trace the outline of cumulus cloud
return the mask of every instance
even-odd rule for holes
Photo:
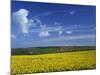
[[[60,34],[58,35],[62,35],[63,31],[60,30],[58,33]]]
[[[61,26],[57,26],[47,27],[47,25],[40,25],[41,28],[38,30],[36,30],[40,32],[39,35],[40,36],[47,36],[45,37],[50,36],[50,32],[57,32],[59,34],[57,35],[62,35],[63,33],[62,27]]]
[[[62,29],[62,26],[57,26],[47,27],[47,25],[43,24],[45,25],[41,24],[40,27],[41,28],[33,29],[29,32],[34,32],[39,33],[39,36],[43,35],[44,37],[46,33],[46,36],[50,36],[50,32],[53,33],[58,33],[58,35],[62,35],[64,31],[64,29]]]
[[[54,22],[54,26],[50,27],[46,27],[49,25],[42,24],[41,20],[39,19],[37,18],[39,17],[34,18],[30,18],[28,17],[29,13],[29,11],[25,9],[19,9],[18,11],[14,12],[13,11],[12,18],[12,24],[18,26],[19,29],[17,30],[19,31],[23,33],[23,34],[27,34],[31,32],[36,32],[39,34],[36,34],[43,37],[44,36],[48,37],[46,36],[50,36],[50,32],[56,32],[59,34],[57,35],[62,35],[63,33],[64,32],[65,32],[64,28],[57,22]],[[66,31],[66,35],[67,34],[71,34],[73,32],[69,31]],[[70,14],[74,14],[74,11],[70,11]],[[36,29],[32,27],[34,27],[39,27]]]
[[[72,31],[66,31],[66,34],[72,34]]]
[[[63,30],[61,26],[58,26],[58,34],[61,35],[63,34]]]
[[[34,20],[32,19],[28,19],[27,15],[28,16],[29,15],[29,11],[25,9],[19,9],[18,11],[14,12],[12,16],[12,20],[14,25],[19,25],[20,28],[22,33],[27,34],[29,31],[30,26],[35,24],[33,24]]]
[[[41,25],[43,23],[39,20],[41,19],[36,18],[36,22]]]
[[[26,9],[22,9],[18,10],[18,11],[13,13],[13,17],[12,17],[14,24],[19,25],[21,29],[22,32],[24,33],[28,33],[28,27],[29,29],[28,22],[28,18],[27,17],[29,13]]]
[[[41,23],[40,27],[43,29],[46,29],[47,28],[46,25],[42,25]]]
[[[39,36],[42,37],[46,37],[50,36],[50,33],[47,31],[43,31],[39,33]]]

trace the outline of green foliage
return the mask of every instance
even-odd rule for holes
[[[27,48],[18,48],[12,49],[12,55],[26,55],[39,54],[44,54],[57,53],[65,52],[78,51],[91,50],[95,50],[95,46],[60,46],[62,47],[58,46],[60,47],[41,47]]]

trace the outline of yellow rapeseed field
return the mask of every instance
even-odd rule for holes
[[[49,54],[33,55],[20,55],[12,56],[12,72],[11,70],[12,75],[21,74],[26,74],[35,73],[46,72],[50,72],[65,71],[69,71],[78,70],[82,70],[95,69],[96,67],[96,55],[95,50],[92,50],[88,51],[81,51],[71,52],[57,53]]]

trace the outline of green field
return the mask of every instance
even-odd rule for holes
[[[57,53],[48,54],[32,55],[16,55],[12,56],[12,75],[21,74],[33,73],[48,72],[64,71],[69,71],[78,70],[82,70],[95,69],[96,67],[96,55],[95,50],[91,50],[87,51],[79,51],[73,52],[75,51],[71,52]]]

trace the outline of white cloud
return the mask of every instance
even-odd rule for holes
[[[45,36],[50,36],[50,32],[53,33],[51,32],[55,33],[58,33],[58,35],[62,35],[63,31],[62,27],[61,26],[57,26],[47,27],[48,26],[44,24],[43,26],[41,23],[40,28],[34,29],[33,29],[29,32],[34,32],[39,33],[39,36],[42,36],[40,35]]]
[[[41,23],[40,27],[43,29],[46,29],[47,28],[46,25],[42,25]]]
[[[19,9],[18,11],[14,12],[12,16],[12,21],[14,22],[12,22],[14,25],[18,25],[20,28],[22,33],[25,34],[29,33],[29,30],[30,26],[34,26],[34,22],[33,24],[34,20],[32,19],[28,19],[27,15],[28,16],[29,15],[29,11],[25,9]]]
[[[47,31],[43,31],[39,33],[39,36],[42,37],[46,37],[50,36],[50,33]]]
[[[66,31],[66,34],[72,34],[72,31]]]
[[[24,33],[28,33],[28,26],[29,28],[28,23],[28,18],[27,17],[29,13],[26,9],[22,9],[18,10],[18,11],[13,13],[13,17],[12,17],[14,24],[16,24],[17,26],[17,24],[21,27],[21,31]]]
[[[11,38],[15,38],[17,37],[13,34],[12,33]]]
[[[62,35],[63,31],[60,30],[58,33],[60,34],[58,35]]]
[[[42,24],[40,20],[41,19],[36,18],[37,23],[41,25]]]

